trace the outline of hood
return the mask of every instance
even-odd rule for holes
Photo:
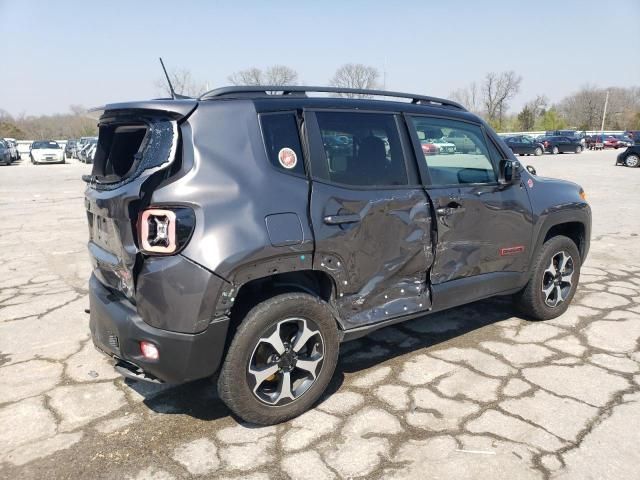
[[[31,151],[33,155],[53,155],[62,154],[63,150],[61,149],[34,149]]]

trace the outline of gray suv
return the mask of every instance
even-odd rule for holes
[[[241,418],[259,424],[276,424],[304,412],[318,400],[334,373],[340,344],[388,325],[496,295],[512,295],[521,312],[531,319],[550,319],[565,312],[574,294],[589,246],[591,215],[583,190],[575,183],[539,177],[522,167],[505,144],[485,122],[456,103],[444,99],[385,91],[283,86],[220,88],[195,99],[170,99],[106,105],[100,119],[98,147],[85,195],[93,271],[90,281],[90,326],[95,346],[116,360],[116,368],[126,377],[157,382],[181,383],[218,374],[219,397]],[[463,136],[469,148],[444,153],[424,132]],[[369,98],[309,97],[309,92],[364,95]]]

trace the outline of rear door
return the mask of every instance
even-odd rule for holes
[[[558,143],[559,151],[562,152],[574,152],[575,150],[575,143],[568,137],[564,136],[558,138]]]
[[[426,130],[440,129],[444,134],[450,129],[463,130],[475,144],[475,151],[465,154],[423,156],[419,164],[427,190],[436,212],[437,242],[434,263],[431,270],[431,282],[435,286],[462,279],[485,275],[484,292],[488,294],[500,290],[512,273],[525,272],[532,236],[531,207],[526,189],[523,184],[503,185],[498,182],[498,164],[507,157],[487,135],[481,124],[453,119],[425,116],[410,116],[409,121],[415,152],[419,151],[418,132]],[[437,294],[434,288],[434,304],[438,302]]]
[[[427,274],[433,260],[431,231],[432,227],[429,200],[419,182],[415,161],[401,116],[391,113],[340,111],[305,111],[305,123],[308,134],[313,182],[310,208],[315,240],[314,268],[330,273],[337,283],[337,305],[347,328],[378,322],[388,318],[427,309],[431,305]]]

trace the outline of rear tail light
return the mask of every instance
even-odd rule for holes
[[[192,209],[185,207],[175,208],[150,208],[142,212],[139,217],[138,226],[139,245],[142,252],[151,255],[171,255],[179,252],[188,242],[193,232],[195,225],[195,216]]]

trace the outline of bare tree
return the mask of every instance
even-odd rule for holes
[[[483,101],[485,108],[487,120],[495,126],[501,129],[504,118],[509,106],[509,102],[519,91],[522,78],[521,76],[516,75],[514,71],[508,71],[500,73],[491,72],[486,74],[482,87]]]
[[[572,127],[584,130],[595,130],[600,128],[604,104],[607,91],[609,92],[609,101],[605,127],[617,129],[632,129],[638,112],[640,112],[640,88],[636,87],[623,88],[617,87],[601,88],[591,85],[585,85],[575,93],[564,98],[558,105],[558,109]]]
[[[254,67],[241,71],[235,72],[228,77],[229,82],[235,85],[255,86],[266,85],[293,85],[297,84],[298,78],[298,73],[293,69],[284,65],[274,65],[269,67],[264,71],[258,68]]]
[[[197,81],[189,70],[185,69],[174,70],[169,73],[169,77],[173,86],[175,93],[191,97],[197,97],[206,91],[206,84]],[[161,92],[162,95],[169,97],[171,93],[165,77],[163,77],[156,80],[155,85]]]
[[[343,65],[337,69],[333,77],[330,81],[330,85],[342,88],[369,89],[374,89],[379,87],[378,79],[380,75],[379,71],[374,67],[361,64],[348,63]],[[367,98],[371,95],[347,93],[337,95],[352,98]]]
[[[473,82],[466,87],[465,87],[452,91],[449,96],[453,100],[461,104],[470,111],[476,113],[480,113],[482,108],[481,105],[480,93],[476,82]]]
[[[275,65],[267,68],[265,76],[268,85],[296,85],[298,81],[298,73],[293,69],[287,66],[283,65]]]
[[[235,72],[228,77],[229,82],[235,85],[256,86],[264,84],[264,76],[262,70],[258,68],[253,67],[242,71]]]

